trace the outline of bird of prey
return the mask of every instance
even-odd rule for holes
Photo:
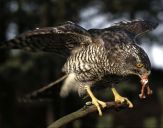
[[[147,89],[147,95],[152,93],[148,85],[148,77],[151,71],[151,66],[150,61],[146,53],[137,43],[136,38],[141,35],[156,28],[157,24],[153,22],[142,20],[133,20],[131,21],[124,21],[114,24],[108,28],[100,29],[91,29],[87,30],[80,26],[72,22],[66,22],[58,26],[54,27],[37,28],[32,31],[26,32],[8,41],[6,41],[0,44],[0,47],[7,48],[18,49],[22,49],[33,52],[37,51],[52,52],[56,53],[63,56],[67,58],[67,60],[63,67],[62,71],[66,73],[67,77],[62,87],[60,92],[61,96],[66,96],[71,90],[78,92],[79,95],[87,94],[91,98],[92,102],[97,108],[100,116],[102,113],[101,108],[106,107],[106,103],[96,98],[92,91],[92,87],[93,87],[98,83],[105,81],[106,85],[110,86],[115,98],[115,102],[121,103],[126,101],[131,109],[133,105],[126,97],[122,97],[115,89],[115,85],[130,75],[136,75],[140,77],[142,85],[142,88],[140,96],[141,98],[145,98],[144,90]],[[97,85],[100,86],[100,84]]]

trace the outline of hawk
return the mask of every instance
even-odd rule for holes
[[[49,52],[53,52],[63,56],[67,58],[67,60],[63,67],[62,71],[66,73],[67,77],[62,87],[60,92],[61,96],[66,96],[71,90],[78,92],[79,95],[87,94],[92,99],[92,103],[96,106],[100,115],[102,115],[101,107],[106,107],[106,103],[96,98],[92,91],[92,87],[99,86],[101,85],[95,83],[105,82],[106,86],[110,86],[115,98],[115,102],[121,102],[127,101],[130,108],[134,107],[130,100],[125,97],[123,97],[115,90],[115,85],[130,75],[135,75],[139,76],[141,80],[142,88],[140,98],[145,98],[144,90],[147,89],[147,95],[152,93],[148,85],[148,77],[151,72],[151,66],[150,61],[146,53],[137,43],[137,37],[144,34],[145,32],[150,31],[156,28],[157,24],[149,21],[141,20],[133,20],[131,21],[124,21],[114,24],[108,28],[100,29],[91,29],[87,30],[80,26],[72,22],[66,22],[58,26],[54,27],[37,28],[34,30],[26,32],[8,41],[1,43],[0,46],[2,48],[23,49],[27,51],[35,52],[40,51]]]

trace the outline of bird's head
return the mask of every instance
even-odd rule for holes
[[[123,65],[125,70],[124,73],[127,75],[133,75],[131,74],[139,76],[140,78],[144,78],[150,75],[151,69],[151,64],[149,59],[147,55],[143,49],[137,46],[136,45],[136,49],[134,49],[135,47],[133,48],[132,52],[128,54],[128,57],[127,55],[124,61],[125,61],[125,64]]]
[[[153,93],[152,92],[149,87],[148,84],[148,76],[150,75],[151,71],[151,64],[149,58],[144,50],[140,47],[138,45],[132,44],[129,49],[129,51],[126,50],[126,56],[124,58],[122,65],[123,66],[121,71],[125,76],[132,75],[136,75],[140,77],[142,86],[142,90],[140,96],[140,98],[145,98],[144,92],[144,88],[147,87],[147,93],[149,94]]]

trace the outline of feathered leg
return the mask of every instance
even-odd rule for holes
[[[85,86],[85,88],[88,94],[91,98],[92,100],[92,104],[94,104],[97,108],[100,116],[102,116],[102,112],[100,106],[101,104],[101,107],[105,108],[106,107],[106,103],[97,99],[92,92],[90,88],[90,86]]]
[[[132,105],[131,101],[128,100],[128,98],[120,96],[120,95],[114,87],[111,88],[111,89],[113,93],[115,98],[115,102],[122,103],[126,101],[127,101],[127,102],[129,106],[129,108],[132,108],[133,107],[133,103]]]

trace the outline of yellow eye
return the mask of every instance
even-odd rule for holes
[[[135,67],[140,68],[144,66],[142,63],[139,63],[135,65],[137,66]]]

